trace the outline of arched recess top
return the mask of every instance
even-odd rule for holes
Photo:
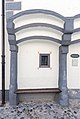
[[[14,25],[13,21],[17,18],[21,17],[25,15],[36,14],[40,14],[41,13],[42,14],[51,15],[56,17],[61,20],[65,22],[65,17],[55,12],[47,10],[39,9],[31,9],[33,10],[29,10],[23,11],[14,15],[10,18],[8,19],[7,24],[7,28],[9,36],[8,40],[9,40],[10,45],[13,44],[13,40],[14,40],[14,44],[18,44],[27,40],[41,39],[44,40],[42,39],[47,40],[48,40],[61,44],[61,41],[59,39],[47,36],[43,36],[42,35],[40,36],[39,36],[35,35],[37,36],[32,36],[26,37],[19,39],[16,41],[16,36],[14,39],[13,36],[15,36],[15,33],[21,30],[32,27],[44,27],[51,28],[63,33],[64,32],[63,28],[58,27],[58,26],[47,23],[34,23],[28,24],[15,28]]]
[[[33,9],[29,10],[26,10],[18,13],[14,15],[10,18],[7,20],[12,21],[17,18],[25,15],[34,14],[40,14],[40,13],[54,16],[64,21],[65,21],[66,18],[63,16],[53,11],[41,9]]]
[[[24,29],[28,28],[32,27],[30,28],[35,27],[45,27],[54,29],[63,33],[64,32],[63,28],[58,27],[58,26],[46,23],[32,23],[30,24],[24,25],[15,29],[14,31],[15,33],[19,31]]]
[[[26,37],[18,40],[17,42],[16,40],[16,44],[17,44],[30,40],[40,39],[41,40],[42,39],[43,41],[43,39],[46,40],[52,41],[57,43],[61,44],[61,41],[58,39],[52,37],[46,36],[29,36],[31,37]]]

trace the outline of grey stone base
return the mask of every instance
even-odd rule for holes
[[[59,95],[58,103],[62,106],[65,106],[63,107],[68,106],[69,106],[69,97],[67,92],[67,96],[66,94],[61,92]]]
[[[43,101],[51,101],[56,100],[57,101],[58,94],[56,93],[32,93],[28,94],[30,93],[26,94],[22,93],[24,94],[18,94],[18,98],[19,102],[27,101],[25,102],[34,101],[40,101],[38,100]],[[9,101],[9,90],[7,90],[6,89],[5,94],[6,101]],[[3,99],[1,98],[2,96],[2,91],[0,89],[0,101]]]
[[[55,100],[58,101],[58,94],[54,93],[29,93],[31,94],[27,93],[29,94],[19,94],[18,93],[19,101],[34,101],[38,100],[45,101],[51,101]],[[69,89],[68,91],[69,95],[69,99],[80,99],[80,89]],[[5,90],[5,100],[8,101],[9,101],[9,90]],[[2,99],[2,92],[0,89],[0,102]]]
[[[9,92],[9,103],[11,106],[15,106],[19,103],[18,99],[18,95],[16,94],[12,94],[14,93]]]
[[[27,93],[29,94],[18,94],[19,100],[19,102],[27,101],[25,102],[34,101],[51,101],[56,100],[56,98],[58,94],[54,93],[29,93],[31,94]]]

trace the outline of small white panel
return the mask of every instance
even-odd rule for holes
[[[72,59],[72,66],[78,66],[78,59]]]

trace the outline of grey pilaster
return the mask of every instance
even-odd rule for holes
[[[67,85],[67,56],[68,50],[68,46],[60,46],[59,51],[59,87],[61,91],[61,93],[59,95],[59,103],[63,106],[68,106],[69,102],[69,99]]]
[[[69,34],[65,33],[64,35],[63,33],[62,40],[62,44],[63,46],[67,46],[70,45],[71,41],[71,34]]]
[[[70,45],[71,41],[71,35],[73,32],[73,19],[71,18],[66,18],[64,26],[64,33],[62,37],[62,44],[59,49],[59,87],[61,91],[61,93],[59,95],[59,103],[63,106],[68,106],[69,104],[69,97],[67,85],[67,60],[68,46]]]
[[[10,45],[10,52],[11,50],[10,59],[10,80],[9,93],[9,99],[10,105],[14,106],[14,105],[18,104],[18,97],[16,93],[17,87],[17,53],[18,49],[16,45]]]
[[[71,41],[71,35],[73,32],[73,26],[74,22],[73,24],[73,18],[66,18],[64,25],[64,33],[62,37],[62,45],[66,46],[67,44],[67,46],[70,45]]]
[[[17,56],[18,48],[16,44],[16,37],[14,31],[14,23],[9,21],[10,22],[7,22],[8,37],[8,39],[10,46],[10,79],[9,94],[9,102],[11,106],[14,106],[18,104],[18,95],[16,94],[17,86]]]
[[[6,13],[6,20],[13,16],[13,11],[9,11],[7,12]]]
[[[70,17],[66,18],[64,26],[64,33],[71,34],[69,33],[73,33],[74,25],[74,21],[73,17]]]

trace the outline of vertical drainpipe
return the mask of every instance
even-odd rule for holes
[[[5,0],[2,0],[2,104],[5,104]]]

